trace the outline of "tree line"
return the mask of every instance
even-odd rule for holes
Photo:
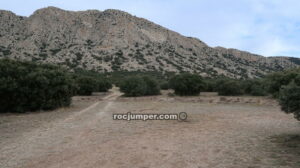
[[[112,85],[106,77],[93,73],[80,71],[74,72],[70,72],[63,68],[54,65],[44,64],[40,64],[29,62],[23,62],[5,59],[1,59],[0,62],[0,112],[21,112],[43,110],[52,110],[61,107],[70,106],[73,95],[90,95],[94,92],[99,91],[106,91],[112,87]]]
[[[43,110],[52,110],[56,108],[68,106],[71,104],[72,97],[76,95],[90,95],[94,92],[106,92],[112,87],[112,83],[119,87],[122,92],[124,92],[124,96],[138,96],[159,95],[161,90],[173,89],[175,94],[181,96],[192,96],[199,95],[200,92],[217,92],[223,96],[236,96],[241,95],[264,96],[272,96],[278,99],[283,111],[287,113],[293,113],[296,118],[300,120],[300,69],[296,69],[280,72],[270,74],[262,78],[256,79],[246,79],[242,80],[223,77],[213,78],[204,78],[196,74],[182,73],[183,74],[151,72],[116,72],[101,74],[96,72],[77,69],[72,72],[58,66],[46,64],[41,64],[3,59],[0,62],[0,112],[21,112]]]
[[[262,78],[256,79],[246,79],[242,80],[238,79],[232,79],[224,77],[214,78],[204,78],[198,75],[186,73],[170,76],[164,79],[146,78],[139,74],[134,77],[130,77],[126,79],[123,79],[120,85],[121,91],[125,93],[125,96],[135,96],[156,95],[160,94],[160,89],[166,90],[169,89],[173,89],[175,94],[181,96],[193,96],[198,95],[202,92],[218,92],[219,95],[226,96],[238,96],[242,95],[261,96],[271,96],[279,101],[280,104],[283,111],[287,113],[293,113],[296,119],[300,120],[300,68],[270,74]],[[152,85],[148,84],[150,79]]]

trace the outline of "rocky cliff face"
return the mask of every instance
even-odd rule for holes
[[[93,10],[76,12],[62,10],[54,7],[48,7],[37,11],[29,17],[18,16],[11,12],[7,11],[0,11],[0,57],[59,64],[71,68],[82,68],[101,72],[112,71],[159,71],[164,72],[168,71],[181,72],[183,71],[196,73],[206,76],[224,75],[230,77],[240,78],[249,77],[258,77],[270,72],[279,71],[288,68],[296,67],[300,65],[300,59],[283,57],[276,57],[268,58],[246,52],[233,49],[226,49],[221,47],[211,48],[203,42],[195,38],[186,37],[144,19],[133,16],[125,12],[114,10],[106,10],[102,12]]]

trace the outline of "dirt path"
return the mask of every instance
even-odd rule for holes
[[[85,108],[66,114],[55,113],[60,118],[50,121],[42,118],[42,124],[34,128],[21,132],[17,130],[18,135],[6,138],[1,136],[0,151],[0,167],[7,168],[86,168],[103,167],[112,168],[116,167],[145,168],[155,167],[178,168],[186,167],[197,168],[201,167],[206,168],[241,168],[260,167],[271,168],[275,167],[294,168],[300,167],[299,138],[300,124],[291,117],[281,112],[278,106],[260,103],[268,100],[252,100],[259,103],[217,103],[220,97],[204,98],[210,100],[197,102],[198,98],[172,98],[161,96],[142,98],[121,98],[118,90],[114,88],[110,94],[96,101],[90,102]],[[168,121],[118,121],[112,120],[112,113],[178,113],[182,111],[188,112],[188,122]],[[0,124],[0,131],[13,130],[8,128],[1,128],[4,124]],[[29,121],[33,116],[29,115],[24,117]],[[40,116],[49,115],[45,113]]]

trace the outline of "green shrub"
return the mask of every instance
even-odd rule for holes
[[[71,102],[71,98],[74,94],[76,86],[75,86],[70,74],[63,69],[56,66],[48,65],[38,65],[33,63],[25,62],[21,62],[10,60],[0,60],[0,112],[21,112],[41,110],[51,110],[56,108],[65,106],[69,106]]]
[[[300,73],[300,69],[292,69],[294,70],[290,70],[282,72],[273,73],[267,76],[266,81],[267,87],[268,92],[274,96],[272,97],[278,98],[280,89],[283,86],[287,85],[295,79]]]
[[[220,94],[218,95],[227,96],[233,96],[242,95],[243,93],[242,87],[240,82],[238,81],[233,80],[229,79],[222,79],[217,82],[216,91]]]
[[[265,88],[261,85],[257,84],[253,84],[255,85],[251,86],[251,90],[250,95],[255,96],[266,96],[267,94]]]
[[[194,95],[199,95],[200,92],[203,88],[204,90],[205,85],[202,78],[200,76],[193,74],[181,74],[175,76],[170,80],[169,84],[172,89],[174,89],[175,93],[175,94],[183,96]]]
[[[142,77],[142,78],[146,84],[146,91],[145,95],[159,95],[160,93],[160,87],[156,80],[153,79],[149,77],[145,76],[146,77]]]
[[[112,83],[119,87],[123,81],[124,81],[128,78],[133,77],[137,77],[146,76],[157,81],[168,81],[168,79],[172,76],[174,76],[174,73],[172,72],[167,72],[163,73],[156,71],[149,71],[145,72],[137,71],[116,71],[114,72],[110,72],[106,73],[106,74]]]
[[[83,95],[87,96],[92,95],[93,92],[106,92],[112,87],[111,82],[110,84],[107,80],[101,79],[95,79],[91,77],[87,76],[77,77],[76,83],[78,87],[77,91],[77,95]]]
[[[218,79],[206,79],[204,80],[205,86],[204,84],[205,87],[203,91],[208,92],[215,92],[216,90],[216,81],[217,83]]]
[[[160,88],[163,90],[168,90],[169,88],[169,83],[165,81],[160,84]]]
[[[279,98],[279,102],[283,111],[289,114],[289,113],[293,113],[296,119],[300,120],[300,85],[297,85],[293,80],[289,85],[285,86],[283,86],[280,90]]]
[[[110,89],[112,88],[112,84],[111,83],[108,79],[104,78],[98,78],[97,81],[97,90],[95,91],[100,92],[106,92]]]
[[[92,92],[96,91],[98,88],[97,84],[97,80],[91,77],[81,76],[83,77],[79,77],[76,79],[76,83],[78,87],[77,94],[80,95],[85,95],[87,96],[92,94]]]
[[[253,79],[251,80],[246,80],[242,82],[242,88],[245,94],[251,95],[254,96],[266,96],[267,94],[265,80],[261,79]]]
[[[120,91],[125,93],[125,96],[132,97],[142,96],[146,94],[146,84],[143,80],[142,78],[136,77],[132,77],[127,79],[122,83],[121,83],[120,87]]]
[[[83,69],[76,69],[74,74],[73,74],[75,79],[78,86],[78,90],[77,93],[79,95],[91,95],[93,91],[94,92],[106,92],[110,89],[112,88],[112,84],[103,74],[99,74],[98,72],[82,70]]]
[[[160,90],[159,86],[156,81],[148,77],[130,77],[120,84],[120,90],[125,93],[125,96],[132,97],[142,96],[149,95],[156,95],[160,94]]]

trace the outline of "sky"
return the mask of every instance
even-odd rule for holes
[[[28,0],[24,1],[18,0],[0,0],[0,9],[5,10],[10,10],[18,15],[29,16],[36,10],[44,7],[53,6],[68,10],[79,10],[96,9],[102,11],[106,9],[117,9],[125,11],[139,17],[142,17],[186,36],[195,37],[203,41],[213,47],[220,46],[228,48],[235,48],[266,56],[289,56],[300,57],[300,0]]]

